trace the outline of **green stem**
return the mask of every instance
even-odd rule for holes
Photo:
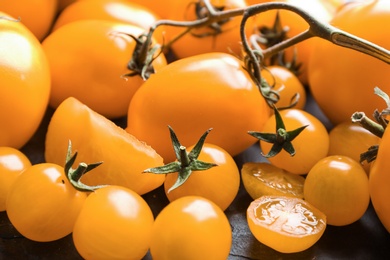
[[[366,129],[368,130],[375,135],[381,138],[382,138],[384,131],[384,130],[383,126],[377,123],[366,116],[364,112],[355,112],[352,116],[351,118],[353,123],[358,123]]]

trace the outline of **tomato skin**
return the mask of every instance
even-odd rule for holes
[[[153,259],[158,260],[184,259],[189,260],[197,260],[201,259],[208,260],[224,260],[228,258],[232,241],[232,231],[228,219],[222,210],[212,202],[202,197],[196,196],[186,196],[178,199],[167,205],[157,216],[153,227],[150,251]]]
[[[2,28],[0,31],[0,54],[1,58],[0,71],[0,82],[2,87],[0,89],[0,110],[3,111],[0,115],[0,120],[2,123],[0,129],[0,146],[9,146],[19,149],[29,141],[39,126],[45,113],[49,97],[51,83],[49,65],[41,45],[34,35],[20,22],[9,20],[13,19],[7,14],[1,12],[0,15],[7,18],[0,19],[0,24]],[[23,127],[20,126],[23,121]]]
[[[149,206],[143,198],[132,190],[119,186],[107,186],[97,190],[89,195],[76,221],[73,231],[73,239],[76,249],[84,259],[99,259],[103,260],[108,259],[142,259],[146,254],[150,245],[151,235],[154,219],[153,214]]]
[[[357,162],[347,156],[335,155],[333,156],[328,156],[318,161],[309,172],[306,178],[304,186],[304,196],[305,200],[312,204],[324,213],[327,217],[327,224],[337,226],[343,226],[351,224],[361,218],[367,210],[370,200],[369,187],[368,178],[362,166]]]
[[[0,211],[6,211],[6,199],[9,191],[12,185],[19,175],[26,169],[31,166],[31,162],[26,155],[17,149],[10,147],[0,147]]]
[[[27,168],[16,180],[11,187],[6,202],[7,214],[9,219],[12,224],[22,235],[31,240],[42,242],[47,242],[57,240],[64,237],[72,232],[73,226],[87,196],[86,193],[78,191],[70,184],[64,173],[64,168],[56,164],[48,163],[40,163]]]
[[[306,111],[298,109],[286,109],[279,112],[285,125],[287,132],[303,126],[308,125],[292,142],[296,152],[297,153],[293,156],[283,150],[275,156],[267,159],[276,166],[294,174],[306,174],[317,161],[323,158],[327,155],[329,147],[329,135],[326,128],[321,121]],[[267,133],[275,133],[275,116],[273,115],[268,120],[263,128],[262,132]],[[260,140],[260,146],[264,154],[268,153],[271,148],[272,144]]]
[[[384,226],[389,233],[390,231],[390,206],[389,202],[390,194],[390,174],[389,170],[390,164],[389,160],[390,148],[389,141],[390,143],[390,133],[386,129],[379,145],[379,148],[376,160],[374,161],[370,170],[369,177],[369,189],[372,203],[376,213]]]
[[[167,174],[164,184],[165,193],[170,201],[176,200],[181,197],[191,195],[204,197],[214,202],[223,210],[225,210],[232,203],[238,192],[240,184],[240,176],[238,168],[233,158],[223,149],[215,145],[209,143],[205,143],[199,156],[198,159],[205,162],[218,164],[216,166],[204,171],[194,171],[186,182],[179,187],[169,192],[168,191],[175,182],[178,176],[178,173]],[[194,147],[190,147],[186,150],[190,151]]]
[[[51,27],[55,20],[58,9],[58,0],[21,0],[17,1],[0,1],[0,10],[13,16],[17,18],[21,18],[21,22],[32,32],[39,41],[41,41],[46,37],[49,32]],[[35,9],[40,11],[31,11]]]
[[[125,115],[130,101],[137,89],[144,81],[139,75],[126,78],[121,77],[130,72],[127,68],[127,65],[135,46],[135,40],[122,34],[131,34],[136,37],[144,32],[144,28],[114,21],[98,20],[79,20],[62,26],[50,34],[42,43],[43,48],[49,61],[51,71],[52,83],[49,104],[52,108],[57,108],[62,101],[71,96],[78,99],[99,113],[110,118],[117,118]],[[153,63],[156,71],[167,63],[162,53]],[[90,47],[93,41],[94,46]],[[70,38],[74,39],[68,42]]]
[[[372,57],[356,51],[338,46],[323,40],[316,39],[317,42],[314,47],[313,54],[309,63],[309,86],[314,98],[323,112],[332,123],[335,124],[350,120],[351,115],[357,111],[361,111],[370,116],[375,109],[381,111],[384,107],[384,103],[377,102],[377,98],[373,93],[373,89],[376,85],[389,94],[390,88],[388,77],[390,70],[389,65]],[[367,40],[387,49],[390,49],[390,39],[387,37],[383,37],[381,30],[374,29],[390,22],[390,1],[359,1],[350,3],[340,10],[333,18],[330,23],[334,26]],[[332,58],[328,57],[337,57],[337,62]]]
[[[172,127],[180,138],[182,145],[187,147],[196,143],[199,137],[204,133],[205,129],[214,128],[207,138],[207,142],[212,143],[224,149],[234,157],[257,141],[246,133],[252,129],[261,129],[266,120],[269,116],[270,110],[258,89],[242,66],[241,62],[233,56],[223,53],[209,53],[178,60],[170,64],[149,78],[139,89],[133,97],[128,110],[127,131],[151,146],[163,157],[165,162],[170,162],[176,159],[169,137],[168,124]]]
[[[171,48],[176,57],[180,59],[183,58],[199,54],[213,52],[219,52],[232,53],[237,55],[241,53],[241,48],[242,48],[239,30],[241,19],[238,15],[238,17],[233,17],[219,28],[222,32],[215,35],[215,30],[203,27],[201,28],[195,28],[172,44]],[[197,20],[195,6],[194,4],[202,1],[182,0],[171,8],[169,16],[169,19],[177,21],[192,21]],[[210,3],[215,7],[223,7],[223,10],[229,10],[247,7],[245,0],[211,0]],[[170,26],[166,28],[166,32],[169,39],[171,39],[183,32],[183,27]],[[208,35],[204,37],[200,37],[197,35]]]

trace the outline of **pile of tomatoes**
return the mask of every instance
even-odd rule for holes
[[[3,84],[0,88],[0,187],[0,210],[5,212],[10,223],[23,237],[36,242],[52,242],[71,236],[76,251],[83,259],[141,259],[148,254],[154,259],[227,259],[235,242],[231,235],[234,228],[226,213],[243,191],[252,201],[243,206],[247,219],[246,226],[259,242],[281,253],[297,253],[312,247],[323,235],[327,226],[347,226],[361,219],[372,201],[376,213],[386,230],[390,232],[390,208],[387,201],[390,196],[390,176],[387,172],[388,132],[383,128],[383,136],[377,136],[350,120],[354,112],[361,111],[370,117],[376,109],[383,111],[389,105],[373,93],[376,85],[390,95],[390,85],[387,79],[390,66],[381,60],[315,37],[304,40],[272,57],[265,57],[260,73],[263,81],[258,82],[248,67],[247,56],[242,47],[242,40],[248,40],[253,48],[269,49],[277,38],[283,42],[309,29],[310,24],[297,14],[286,9],[263,12],[248,19],[245,28],[246,39],[241,39],[240,28],[244,10],[258,4],[281,3],[314,13],[313,17],[382,47],[381,54],[390,49],[390,42],[376,27],[390,20],[390,6],[387,0],[357,1],[336,0],[330,1],[318,0],[307,2],[296,0],[270,1],[246,0],[202,1],[184,0],[155,1],[107,0],[39,0],[41,13],[32,12],[31,1],[16,4],[0,3],[0,50],[2,59],[0,73]],[[217,19],[205,26],[195,26],[192,22],[230,11],[232,15]],[[377,158],[372,162],[361,161],[360,155],[379,144]],[[236,162],[248,149],[254,149],[259,159]],[[316,102],[322,117],[310,113],[309,98]],[[157,209],[150,206],[151,200],[159,200]],[[265,98],[264,93],[270,93],[275,102]],[[148,197],[159,189],[159,197]],[[382,59],[390,62],[389,54]],[[211,5],[213,13],[207,13]]]

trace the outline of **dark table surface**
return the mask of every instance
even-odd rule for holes
[[[225,211],[231,223],[233,234],[233,243],[230,254],[229,259],[233,260],[244,259],[362,259],[390,259],[390,235],[381,224],[371,205],[363,217],[358,221],[348,226],[340,227],[328,226],[323,236],[314,246],[300,253],[286,254],[279,253],[258,242],[252,235],[246,223],[246,209],[252,200],[241,185],[239,193],[229,208]],[[59,259],[82,259],[74,248],[71,235],[57,241],[44,243],[34,242],[22,237],[13,227],[10,223],[5,212],[0,212],[0,259]],[[34,163],[43,162],[44,140],[47,126],[53,111],[49,108],[40,128],[28,144],[21,149],[30,159]],[[163,189],[161,187],[143,196],[150,206],[155,216],[168,202]],[[246,151],[235,158],[239,168],[245,162],[252,162],[264,160],[260,157],[258,145],[254,145]],[[313,100],[309,98],[306,110],[319,117],[330,130],[331,126],[316,105]],[[125,124],[125,118],[115,122],[121,125]],[[149,253],[144,259],[151,259]]]

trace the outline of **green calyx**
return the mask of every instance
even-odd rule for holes
[[[93,163],[91,164],[87,164],[83,162],[79,163],[78,167],[74,170],[72,167],[77,157],[77,152],[75,152],[72,156],[72,148],[71,141],[69,141],[66,159],[65,168],[64,166],[65,174],[68,180],[76,190],[82,191],[85,192],[91,192],[95,191],[95,190],[105,186],[106,185],[93,186],[89,186],[81,182],[81,177],[86,173],[92,170],[101,164],[102,162]]]
[[[261,153],[264,157],[268,158],[273,157],[283,150],[287,151],[292,157],[296,153],[294,148],[292,142],[308,125],[303,126],[293,130],[289,131],[286,130],[283,120],[277,108],[274,105],[274,111],[276,122],[276,133],[264,133],[252,131],[248,131],[248,135],[249,134],[258,139],[270,143],[274,143],[270,151],[266,154]]]
[[[178,177],[176,181],[173,186],[169,188],[168,192],[169,192],[177,188],[186,182],[187,179],[189,178],[193,171],[201,171],[209,169],[217,165],[213,163],[204,162],[197,159],[198,158],[204,144],[206,138],[211,129],[209,129],[203,134],[194,147],[189,153],[186,151],[186,147],[181,145],[173,129],[169,126],[168,126],[173,147],[176,155],[177,161],[172,162],[162,166],[157,167],[149,168],[143,171],[144,173],[167,174],[171,173],[178,172]]]

